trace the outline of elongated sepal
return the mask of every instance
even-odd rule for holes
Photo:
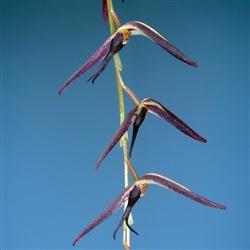
[[[92,83],[94,83],[95,79],[99,76],[106,67],[112,57],[129,41],[130,36],[130,32],[127,30],[123,30],[121,31],[119,30],[109,37],[97,51],[89,58],[85,64],[80,67],[63,85],[59,91],[59,95],[61,95],[64,89],[77,78],[83,74],[91,68],[96,64],[103,59],[103,62],[96,71],[88,80],[92,79]]]
[[[137,110],[137,106],[131,110],[122,124],[111,140],[108,145],[100,156],[96,165],[96,170],[97,170],[102,162],[108,154],[113,148],[121,138],[128,130],[129,128],[134,122],[138,115]]]
[[[148,107],[150,113],[151,113],[159,117],[168,122],[179,130],[181,131],[192,138],[202,142],[206,142],[207,141],[206,139],[202,137],[197,133],[170,111],[168,109],[158,102],[152,99],[147,98],[143,100],[142,103]]]
[[[96,170],[97,170],[102,162],[108,154],[113,148],[121,138],[128,130],[131,126],[131,125],[136,123],[137,129],[138,130],[145,117],[147,113],[147,109],[146,105],[140,104],[139,105],[135,107],[131,110],[122,124],[105,149],[99,158],[97,163],[96,166]],[[132,149],[136,138],[136,134],[133,133],[133,138],[132,140],[130,154],[132,151]]]
[[[133,207],[137,201],[138,201],[141,196],[141,190],[139,186],[135,185],[130,193],[128,200],[128,204],[125,210],[121,220],[115,230],[113,234],[113,238],[115,239],[116,232],[117,232],[123,223],[125,221],[128,228],[133,232],[138,235],[138,233],[130,227],[129,222],[128,224],[128,219]]]
[[[104,25],[106,25],[108,18],[108,11],[107,0],[103,0],[102,3],[102,12],[104,20]]]
[[[111,42],[109,50],[102,63],[92,76],[87,80],[87,82],[91,80],[92,78],[92,83],[94,83],[95,79],[101,74],[106,67],[109,62],[116,53],[121,50],[124,45],[124,33],[122,32],[117,32],[114,36]]]
[[[121,221],[118,225],[114,233],[113,237],[115,237],[115,234],[123,222],[125,220],[129,229],[136,233],[128,224],[128,217],[133,207],[140,197],[144,195],[145,191],[147,190],[148,184],[153,184],[158,185],[177,193],[193,200],[204,205],[219,209],[225,210],[227,208],[224,206],[209,200],[203,197],[198,195],[192,191],[178,183],[166,177],[154,173],[150,173],[145,175],[133,184],[124,189],[124,191],[112,202],[110,206],[103,211],[99,216],[84,229],[73,242],[73,246],[83,237],[115,212],[128,200],[128,205],[124,213]]]
[[[121,29],[127,29],[131,31],[132,35],[142,35],[147,37],[164,49],[166,51],[175,57],[184,62],[192,66],[193,66],[197,67],[197,63],[189,58],[174,46],[166,39],[155,30],[149,26],[141,22],[135,21],[131,21],[118,28]]]
[[[88,59],[86,63],[81,66],[63,85],[59,91],[59,95],[61,95],[65,88],[77,78],[83,74],[91,68],[97,63],[104,58],[108,54],[110,47],[111,42],[113,37],[113,34],[112,36],[108,38],[98,50]]]
[[[87,234],[102,222],[110,216],[120,208],[128,199],[130,193],[133,188],[133,186],[129,186],[113,201],[107,209],[106,209],[92,222],[82,231],[74,241],[73,244],[73,246],[83,237]]]
[[[142,183],[159,185],[172,191],[184,196],[204,205],[219,209],[226,209],[226,207],[224,206],[209,200],[203,197],[198,195],[192,191],[176,182],[170,179],[160,175],[152,173],[145,175],[139,179],[136,183],[137,185]]]

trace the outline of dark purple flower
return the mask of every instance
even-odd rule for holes
[[[126,118],[103,152],[100,156],[96,165],[96,169],[98,169],[101,163],[116,144],[121,138],[128,130],[133,123],[133,131],[131,143],[129,153],[129,157],[131,157],[134,145],[139,128],[143,122],[148,112],[149,112],[159,117],[168,122],[179,130],[192,138],[202,142],[206,142],[207,141],[188,126],[188,125],[181,120],[175,115],[161,104],[153,99],[146,98],[137,106],[131,110]]]
[[[116,228],[113,237],[121,225],[124,219],[128,226],[128,217],[133,207],[142,195],[143,196],[149,184],[153,184],[161,186],[184,196],[204,205],[219,209],[225,210],[226,208],[225,206],[218,204],[198,195],[192,191],[176,182],[170,179],[160,175],[152,173],[143,176],[137,181],[131,185],[124,189],[124,191],[112,202],[110,206],[106,209],[92,222],[83,230],[73,242],[73,246],[83,237],[120,208],[128,200],[128,205],[124,213],[121,221]],[[128,227],[135,233],[136,233],[130,226]]]
[[[127,23],[122,26],[104,42],[104,44],[95,52],[93,56],[90,57],[88,61],[69,78],[63,85],[59,91],[59,96],[67,86],[73,81],[81,75],[91,68],[97,63],[103,59],[103,62],[93,76],[87,80],[92,80],[93,84],[95,80],[101,73],[106,67],[112,57],[123,48],[123,47],[129,40],[131,35],[142,35],[147,37],[157,44],[172,55],[184,62],[190,65],[197,67],[197,63],[190,59],[175,47],[171,44],[162,36],[156,31],[150,27],[143,23],[135,21],[132,21]]]

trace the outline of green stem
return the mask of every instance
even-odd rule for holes
[[[119,80],[120,71],[122,70],[122,64],[118,52],[114,57],[114,64],[116,73],[116,77],[118,93],[119,104],[120,120],[120,124],[124,121],[125,117],[125,113],[124,100],[122,87]],[[114,11],[113,7],[112,0],[107,0],[108,7],[108,11],[110,27],[111,34],[115,33],[114,19],[113,17],[115,12]],[[123,244],[125,248],[128,247],[129,249],[130,245],[130,233],[129,229],[125,226],[124,228],[123,235]],[[127,143],[128,139],[127,132],[122,138],[120,142],[121,147],[122,145],[124,156],[127,155]],[[127,164],[124,157],[124,172],[125,186],[126,188],[129,184],[128,169]],[[120,20],[118,24],[116,23],[117,27],[121,25]],[[119,20],[116,14],[115,13],[116,20]]]

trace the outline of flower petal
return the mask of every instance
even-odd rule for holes
[[[62,91],[73,81],[92,67],[97,63],[104,58],[104,62],[100,65],[96,72],[88,79],[88,81],[92,79],[93,78],[92,82],[93,84],[95,80],[101,73],[106,67],[112,57],[129,41],[130,35],[130,31],[129,31],[125,29],[121,31],[119,30],[110,36],[99,49],[95,52],[93,56],[89,58],[87,62],[68,79],[63,85],[59,91],[59,95],[61,95]]]
[[[91,68],[97,63],[104,58],[108,54],[110,47],[110,45],[114,35],[111,35],[96,52],[90,57],[84,65],[83,65],[65,82],[59,91],[59,95],[61,95],[64,89],[72,82],[81,75]]]
[[[143,183],[151,184],[155,184],[171,190],[191,199],[195,201],[204,205],[220,209],[226,209],[226,207],[224,206],[211,201],[203,197],[198,195],[187,188],[172,180],[160,175],[152,173],[145,175],[138,180],[135,184],[136,185]]]
[[[190,59],[175,47],[171,44],[161,35],[155,30],[147,25],[141,22],[135,21],[131,21],[118,28],[121,29],[127,29],[131,31],[132,35],[142,35],[147,37],[157,44],[169,53],[180,60],[192,66],[193,66],[197,67],[197,63]]]
[[[102,222],[115,212],[127,201],[131,191],[133,189],[133,185],[132,185],[128,187],[114,200],[107,209],[106,209],[92,222],[82,231],[74,241],[73,244],[73,246],[83,237],[87,234]]]
[[[150,112],[168,122],[179,130],[181,131],[192,138],[202,142],[206,142],[207,140],[199,135],[186,124],[176,116],[170,111],[161,104],[158,102],[152,99],[147,98],[142,101],[143,105],[144,104],[148,107],[149,111]]]
[[[111,42],[109,50],[102,63],[96,71],[87,81],[87,82],[92,79],[92,83],[94,83],[95,79],[99,76],[106,67],[109,62],[115,54],[121,50],[124,45],[124,34],[121,32],[117,32],[113,38]]]
[[[138,106],[137,106],[131,110],[122,124],[114,136],[111,140],[106,148],[99,158],[98,161],[96,165],[96,170],[98,169],[101,163],[112,149],[125,133],[126,133],[129,128],[135,121],[138,115]]]
[[[137,201],[138,201],[141,196],[141,190],[139,186],[135,185],[129,195],[128,202],[128,204],[125,210],[121,220],[115,230],[113,234],[113,238],[115,239],[116,232],[117,232],[123,223],[125,221],[128,228],[133,232],[138,235],[138,233],[134,230],[132,229],[128,223],[128,219],[133,207]]]

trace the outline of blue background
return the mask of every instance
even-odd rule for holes
[[[201,205],[165,189],[153,185],[149,187],[146,194],[133,209],[134,227],[140,236],[132,235],[132,249],[230,249],[249,249],[249,1],[243,1],[191,1],[124,1],[114,1],[115,10],[123,23],[134,20],[143,22],[154,28],[189,57],[198,62],[198,68],[191,67],[177,60],[145,37],[133,36],[120,53],[123,64],[122,75],[125,83],[142,99],[148,97],[159,101],[209,141],[205,144],[194,140],[150,113],[139,131],[133,153],[132,162],[140,176],[152,172],[161,174],[178,182],[205,197],[226,206],[227,210],[219,210]],[[119,126],[118,99],[112,60],[93,85],[85,82],[97,68],[91,69],[68,87],[60,97],[57,93],[60,87],[99,47],[109,37],[109,25],[103,26],[101,1],[1,1],[2,27],[1,70],[2,80],[2,167],[1,171],[2,201],[2,249],[72,249],[71,244],[78,234],[110,204],[123,189],[123,153],[117,144],[96,173],[94,168],[98,158]],[[122,208],[76,244],[75,249],[122,249],[120,229],[114,242],[112,235],[122,215]],[[131,100],[125,97],[126,113],[134,106]]]

